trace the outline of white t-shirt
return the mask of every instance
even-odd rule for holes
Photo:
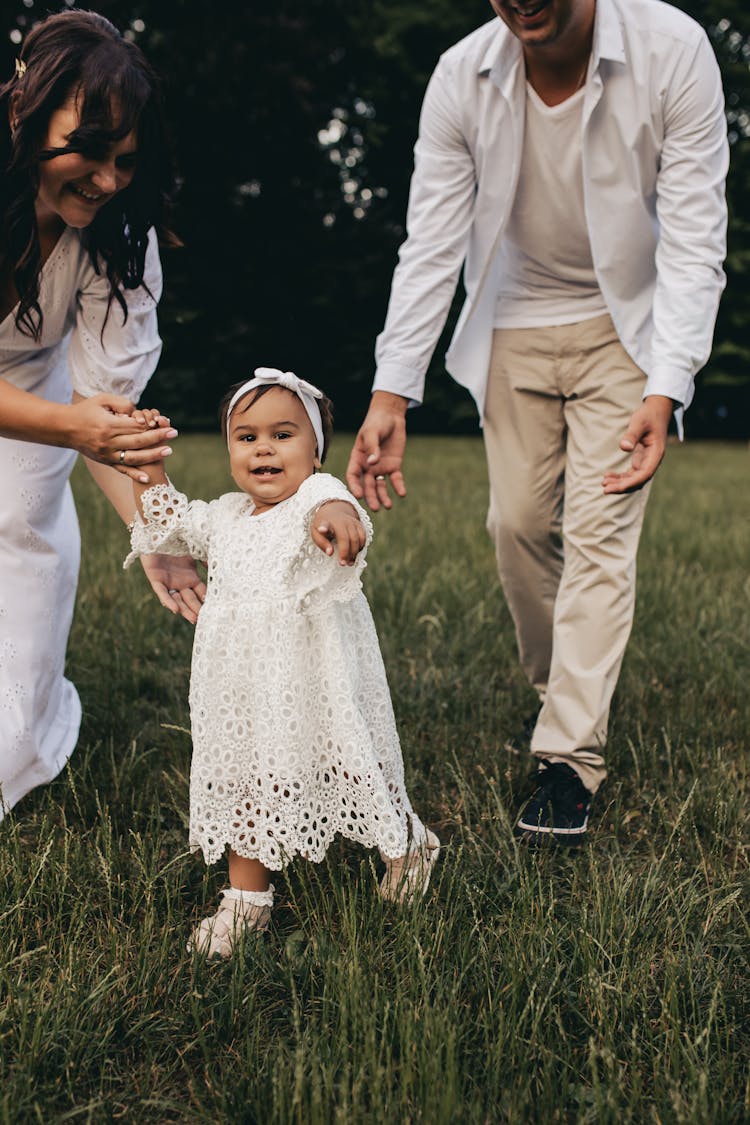
[[[583,88],[557,106],[548,106],[527,82],[525,134],[519,182],[506,232],[500,247],[497,276],[500,280],[494,322],[496,328],[517,328],[568,324],[590,319],[608,311],[595,275],[584,209],[582,163],[582,132]]]

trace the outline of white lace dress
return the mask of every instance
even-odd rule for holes
[[[369,606],[361,588],[364,550],[353,567],[343,567],[313,544],[308,530],[315,510],[328,499],[346,499],[356,504],[341,482],[326,473],[307,478],[294,496],[255,517],[249,496],[234,492],[211,502],[189,501],[170,485],[151,488],[143,496],[145,522],[135,521],[129,563],[142,552],[187,553],[208,563],[207,595],[195,632],[190,689],[193,748],[190,797],[190,846],[212,864],[230,847],[240,856],[259,859],[270,869],[280,870],[295,854],[319,862],[336,833],[379,848],[385,858],[404,855],[410,835],[420,843],[425,831],[413,812],[404,786],[403,765],[385,671]],[[370,540],[372,531],[367,514],[358,509]]]
[[[63,675],[67,640],[72,618],[79,564],[79,529],[68,479],[77,455],[74,451],[0,437],[0,817],[34,787],[52,780],[65,765],[77,741],[81,711],[76,689]],[[16,329],[13,310],[0,324],[0,378],[51,402],[70,402],[73,389],[85,396],[112,391],[137,400],[156,365],[160,352],[155,303],[161,292],[161,271],[155,239],[150,242],[147,258],[146,281],[152,297],[142,289],[125,293],[130,315],[124,327],[118,303],[112,305],[102,339],[109,289],[107,278],[97,275],[75,229],[66,228],[41,272],[40,302],[44,315],[42,337],[38,343]]]

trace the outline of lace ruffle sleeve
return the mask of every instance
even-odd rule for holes
[[[366,566],[366,553],[372,538],[372,525],[368,515],[338,479],[328,474],[317,474],[304,482],[296,497],[302,529],[302,541],[299,552],[292,562],[286,581],[295,594],[299,611],[305,613],[321,612],[332,603],[349,601],[362,590],[361,575]],[[319,509],[326,501],[343,500],[353,505],[365,528],[367,539],[353,566],[341,567],[337,553],[328,557],[313,541],[309,532]]]
[[[124,562],[124,569],[129,568],[136,559],[144,554],[189,555],[196,559],[205,560],[208,554],[210,535],[210,505],[203,500],[190,501],[169,482],[156,485],[143,492],[141,500],[144,517],[136,516],[131,529],[131,551]]]
[[[134,290],[122,290],[128,311],[126,321],[116,298],[109,302],[109,282],[105,273],[97,274],[92,266],[78,295],[75,327],[72,333],[68,359],[73,389],[86,398],[101,393],[116,393],[137,401],[156,367],[161,353],[161,341],[158,333],[157,304],[162,292],[162,274],[155,232],[151,229],[146,256],[143,285]]]

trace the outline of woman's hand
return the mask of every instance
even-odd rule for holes
[[[194,560],[189,556],[177,556],[154,554],[141,556],[142,566],[152,588],[162,606],[169,609],[173,614],[178,614],[194,625],[206,596],[206,587]]]
[[[76,395],[72,404],[66,407],[66,430],[64,440],[59,444],[67,445],[93,460],[110,466],[135,480],[141,480],[142,476],[138,471],[139,466],[163,460],[173,452],[164,443],[178,435],[168,420],[155,410],[140,410],[126,398],[118,395],[100,394],[87,399]]]
[[[338,552],[340,566],[353,565],[359,553],[366,544],[366,531],[354,508],[348,501],[330,501],[321,505],[315,514],[311,528],[311,536],[315,544],[330,557],[334,554],[334,541]]]

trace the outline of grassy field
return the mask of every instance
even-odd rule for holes
[[[519,851],[510,831],[530,763],[501,749],[505,738],[534,703],[515,661],[513,634],[483,530],[486,488],[480,440],[421,438],[411,442],[408,501],[378,519],[366,580],[389,672],[414,804],[447,844],[429,894],[416,908],[400,912],[375,896],[376,857],[337,842],[319,868],[299,863],[280,879],[272,929],[227,964],[207,964],[184,953],[189,928],[212,907],[226,875],[185,852],[190,737],[186,702],[191,629],[158,606],[139,571],[121,573],[126,535],[79,465],[74,484],[83,526],[84,563],[68,663],[86,713],[79,747],[60,781],[26,799],[0,828],[0,1122],[99,1122],[490,1123],[502,1122],[689,1123],[750,1121],[749,848],[750,509],[747,448],[692,445],[671,449],[653,491],[640,553],[638,612],[611,722],[610,778],[600,796],[590,843],[577,856]],[[220,438],[181,438],[170,467],[179,485],[206,498],[227,488]],[[339,437],[329,466],[340,473],[349,443]]]

